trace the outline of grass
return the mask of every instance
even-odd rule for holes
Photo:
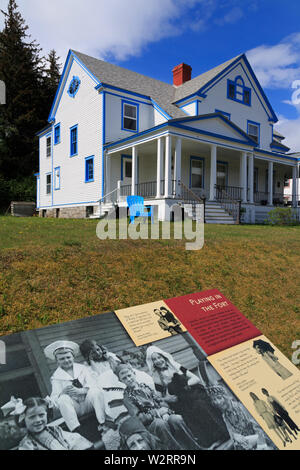
[[[185,240],[110,240],[100,241],[96,236],[96,220],[77,220],[0,217],[0,334],[4,335],[24,330],[31,329],[126,307],[213,288],[218,288],[268,337],[290,358],[292,353],[291,343],[300,337],[300,227],[240,226],[205,225],[205,247],[199,251],[185,251]]]

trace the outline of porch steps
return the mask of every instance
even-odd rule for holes
[[[206,204],[205,211],[205,215],[206,223],[209,224],[226,224],[231,225],[235,224],[235,222],[232,216],[216,202],[207,201]]]
[[[112,203],[107,203],[103,204],[99,204],[98,208],[95,210],[93,214],[88,217],[91,219],[99,219],[107,214],[114,208],[114,204]]]

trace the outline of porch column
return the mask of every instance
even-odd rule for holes
[[[137,151],[137,147],[133,146],[135,147],[132,147],[132,186],[131,193],[132,195],[136,195],[137,171],[137,156],[138,152]]]
[[[254,158],[253,154],[248,154],[249,173],[249,184],[250,188],[249,195],[249,201],[252,205],[254,202]]]
[[[105,188],[105,194],[109,194],[111,191],[111,157],[105,151],[106,167],[106,172],[105,183],[106,181]],[[110,201],[110,198],[109,199]]]
[[[161,197],[161,181],[163,178],[163,156],[164,142],[163,138],[159,138],[157,141],[157,190],[156,197],[159,198]]]
[[[211,160],[210,179],[210,200],[214,202],[216,195],[216,188],[215,188],[217,180],[217,146],[212,144],[211,149]]]
[[[268,203],[271,207],[273,204],[273,162],[269,162],[268,165]]]
[[[180,182],[181,180],[181,166],[182,146],[182,140],[179,138],[176,139],[175,156],[175,172],[174,170],[175,178],[175,196],[180,196],[181,192]]]
[[[165,145],[166,143],[165,152],[165,196],[166,198],[170,197],[171,191],[170,189],[171,185],[171,163],[172,143],[172,139],[170,135],[167,135],[166,138]]]
[[[296,167],[293,167],[293,174],[292,193],[292,204],[294,208],[297,207],[298,203],[298,178],[299,170],[298,166],[294,166]]]
[[[240,159],[240,185],[242,189],[242,201],[243,203],[247,203],[247,154],[246,152],[242,152]]]

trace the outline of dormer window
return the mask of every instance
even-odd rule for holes
[[[227,95],[228,99],[230,99],[246,105],[251,106],[251,89],[246,87],[245,86],[243,78],[241,76],[237,76],[235,80],[236,81],[228,80],[228,86]]]
[[[138,132],[138,105],[134,103],[123,101],[122,102],[122,129],[125,130],[134,132]]]

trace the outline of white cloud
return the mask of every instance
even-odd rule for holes
[[[46,53],[54,47],[63,60],[70,48],[101,58],[113,56],[117,60],[123,60],[131,56],[139,55],[145,46],[152,42],[158,41],[165,37],[181,34],[180,17],[193,8],[203,7],[205,0],[108,0],[53,0],[49,1],[31,0],[17,0],[21,13],[29,27],[32,38],[36,39]]]
[[[295,119],[288,119],[283,116],[279,116],[279,120],[275,127],[280,133],[286,137],[283,143],[291,148],[291,152],[300,152],[300,131],[299,133],[300,125],[300,116]]]
[[[283,39],[279,44],[273,45],[262,45],[247,52],[247,56],[262,86],[266,88],[290,88],[293,81],[300,78],[300,33],[295,33]]]
[[[233,9],[226,14],[225,14],[223,18],[220,18],[215,21],[217,25],[233,24],[240,20],[244,15],[244,13],[240,7],[234,7]]]

